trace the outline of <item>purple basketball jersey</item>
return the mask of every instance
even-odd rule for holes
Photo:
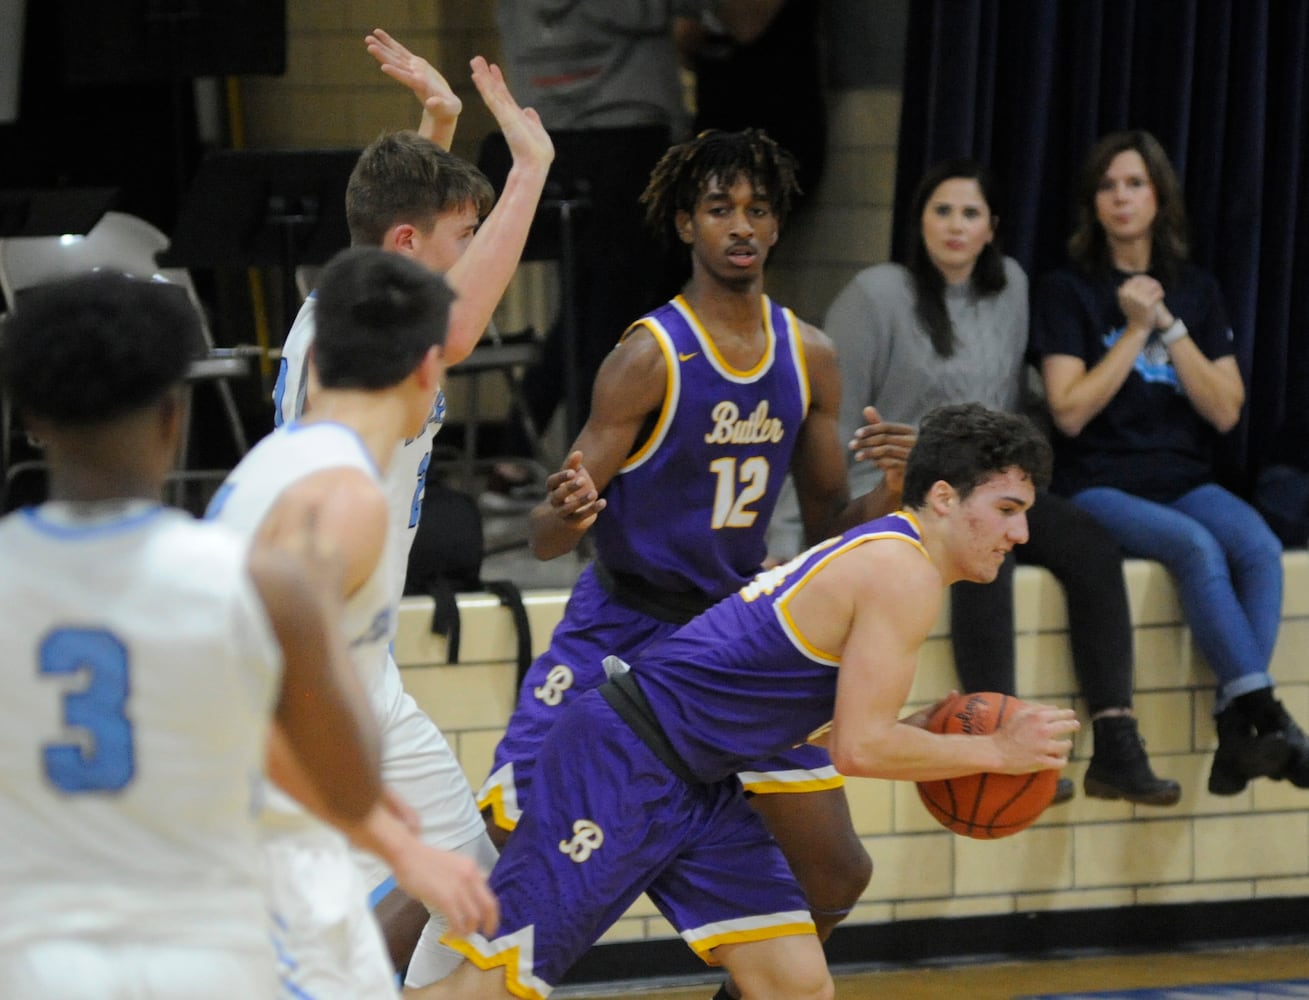
[[[784,565],[761,573],[733,596],[717,604],[673,634],[646,647],[630,666],[673,749],[700,780],[717,781],[804,740],[833,719],[839,654],[816,649],[792,623],[786,606],[828,560],[865,542],[893,538],[917,546],[927,558],[913,514],[901,512],[866,523],[819,544]]]
[[[592,529],[599,561],[615,572],[634,575],[670,592],[700,591],[715,599],[733,591],[756,573],[766,553],[765,529],[772,515],[810,399],[796,316],[764,296],[760,299],[768,344],[759,362],[747,372],[730,368],[684,298],[680,296],[634,323],[652,332],[665,356],[669,376],[664,404],[654,426],[605,489],[608,508]]]

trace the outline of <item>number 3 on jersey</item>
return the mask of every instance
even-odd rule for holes
[[[84,686],[63,696],[63,717],[66,727],[84,731],[86,737],[65,743],[51,743],[42,748],[46,776],[57,788],[68,793],[121,790],[133,779],[135,766],[132,725],[125,712],[129,688],[129,669],[126,649],[116,637],[105,630],[65,628],[52,631],[41,644],[39,672],[48,676],[85,678]]]
[[[767,489],[769,473],[768,460],[756,455],[741,462],[738,470],[736,459],[729,457],[720,458],[710,463],[709,467],[717,476],[711,528],[715,529],[726,528],[750,528],[757,517],[757,511],[749,510],[749,505],[759,499]],[[738,494],[736,487],[739,482],[743,487]]]

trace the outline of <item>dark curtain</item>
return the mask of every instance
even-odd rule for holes
[[[1309,153],[1309,4],[1294,0],[913,0],[909,22],[895,204],[905,207],[923,170],[942,157],[968,155],[989,164],[998,178],[1001,245],[1035,278],[1064,260],[1063,245],[1071,229],[1071,195],[1082,159],[1098,136],[1124,127],[1153,131],[1169,153],[1186,189],[1193,260],[1215,272],[1224,291],[1249,396],[1244,420],[1228,443],[1227,464],[1247,475],[1273,456],[1285,426],[1299,427],[1290,446],[1309,453],[1303,430],[1309,410]],[[895,252],[899,259],[907,232],[918,223],[897,210],[894,226]]]

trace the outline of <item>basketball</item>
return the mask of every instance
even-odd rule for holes
[[[1047,769],[1035,773],[1015,775],[986,772],[947,779],[916,783],[919,796],[931,815],[946,828],[958,834],[978,839],[995,839],[1015,834],[1032,824],[1052,801],[1059,773],[1057,769]],[[959,695],[945,704],[929,719],[927,729],[937,733],[985,734],[994,731],[1003,721],[1025,705],[1017,697],[991,692]]]

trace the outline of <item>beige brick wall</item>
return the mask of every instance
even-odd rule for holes
[[[498,59],[499,45],[494,20],[494,1],[418,0],[288,0],[288,69],[283,77],[245,77],[240,81],[241,113],[246,145],[251,148],[306,148],[363,147],[383,130],[416,125],[420,111],[411,94],[382,73],[362,45],[365,34],[376,27],[384,28],[443,71],[465,103],[453,151],[474,160],[483,137],[495,127],[468,80],[467,63],[475,53]],[[783,235],[770,266],[769,292],[804,318],[819,325],[832,298],[858,269],[888,259],[896,145],[900,111],[897,91],[863,90],[829,93],[829,153],[827,171],[817,190],[808,194]],[[506,328],[516,329],[553,308],[549,274],[543,282],[538,265],[525,279],[528,286],[511,292],[511,314],[503,318]]]
[[[931,819],[910,783],[851,778],[846,786],[856,827],[877,866],[872,883],[850,918],[850,923],[1253,898],[1309,894],[1309,794],[1284,783],[1257,780],[1242,794],[1228,798],[1209,795],[1205,787],[1215,741],[1212,719],[1213,679],[1182,624],[1174,588],[1161,566],[1129,560],[1126,571],[1135,631],[1137,712],[1156,770],[1183,783],[1183,798],[1176,807],[1161,809],[1077,796],[1072,802],[1051,809],[1029,830],[999,841],[975,841],[946,832]],[[487,774],[495,745],[514,704],[513,629],[508,613],[491,597],[470,594],[460,599],[463,616],[461,666],[444,665],[444,641],[429,634],[430,599],[406,598],[395,652],[409,690],[443,728],[475,788]],[[1087,724],[1072,670],[1061,586],[1046,570],[1021,566],[1015,574],[1019,695],[1076,707]],[[1282,629],[1273,664],[1279,695],[1297,719],[1309,719],[1309,661],[1302,654],[1309,636],[1309,553],[1299,551],[1285,555],[1286,587]],[[944,614],[922,652],[910,705],[923,706],[957,685],[948,638],[948,619]],[[672,938],[672,929],[643,898],[606,934],[605,941]],[[536,652],[543,650],[568,594],[561,590],[527,594]],[[1080,785],[1091,748],[1089,725],[1083,729],[1066,773]]]
[[[380,26],[440,69],[465,103],[453,151],[474,160],[480,139],[494,126],[469,81],[468,62],[476,54],[499,58],[493,2],[458,2],[446,0],[288,0],[288,69],[282,77],[246,77],[241,80],[242,116],[248,148],[323,148],[364,146],[384,130],[416,125],[421,111],[411,93],[384,75],[364,47],[364,35]]]

